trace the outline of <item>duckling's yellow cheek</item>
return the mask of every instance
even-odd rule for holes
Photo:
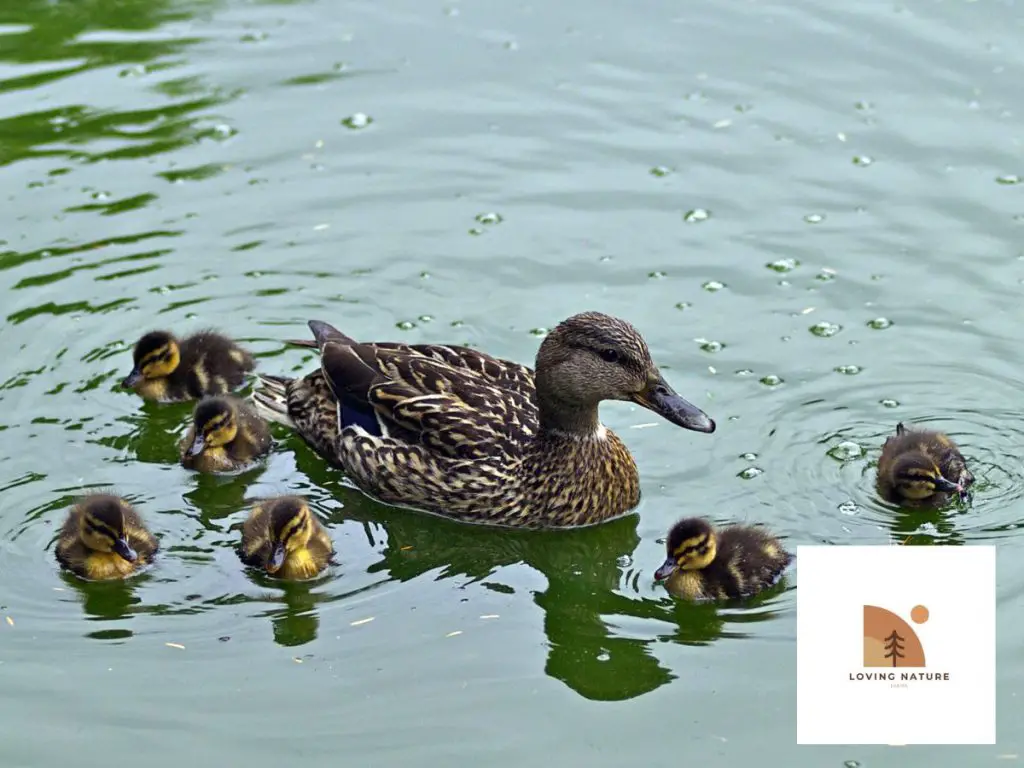
[[[95,552],[89,555],[85,562],[85,572],[88,578],[96,580],[107,580],[123,578],[134,572],[135,566],[114,553]]]

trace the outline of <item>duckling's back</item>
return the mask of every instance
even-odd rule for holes
[[[181,361],[175,373],[178,384],[194,397],[227,393],[236,389],[244,383],[246,373],[254,369],[255,361],[251,354],[231,339],[213,330],[203,330],[186,337],[180,343]]]
[[[775,584],[794,556],[785,550],[780,540],[762,526],[734,525],[722,529],[718,534],[718,553],[711,565],[715,570],[715,576],[724,595],[730,598],[748,597]]]

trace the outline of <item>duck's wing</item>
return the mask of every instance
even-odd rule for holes
[[[335,337],[320,344],[322,372],[338,401],[340,428],[356,427],[372,435],[399,439],[406,443],[422,445],[437,454],[455,459],[517,459],[523,446],[537,434],[537,411],[532,388],[524,392],[525,380],[493,358],[473,350],[439,345],[363,344]]]

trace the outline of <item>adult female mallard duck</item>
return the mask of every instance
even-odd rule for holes
[[[211,330],[201,331],[178,340],[171,332],[159,330],[146,333],[140,338],[133,349],[133,368],[121,383],[123,388],[132,389],[145,399],[167,402],[183,401],[230,392],[244,383],[246,373],[254,369],[255,363],[251,354],[231,339]]]
[[[896,434],[886,439],[878,462],[876,486],[880,495],[891,503],[912,507],[940,507],[948,503],[954,493],[965,501],[969,496],[969,489],[974,481],[973,475],[967,468],[965,459],[953,441],[941,432],[929,430],[909,430],[900,422],[896,428]]]
[[[666,545],[668,557],[655,573],[655,581],[665,581],[666,589],[674,596],[697,601],[737,599],[749,597],[775,584],[793,558],[778,539],[760,526],[734,525],[717,530],[704,518],[687,518],[679,521],[670,530]]]
[[[572,316],[551,331],[537,350],[536,370],[464,347],[447,345],[357,342],[324,322],[309,322],[321,354],[321,369],[296,380],[264,376],[253,398],[264,416],[294,428],[318,453],[343,470],[363,491],[379,500],[468,522],[529,528],[572,527],[599,523],[629,511],[640,502],[639,476],[633,458],[619,438],[599,421],[598,404],[604,400],[630,400],[687,429],[711,434],[716,425],[705,413],[678,395],[661,376],[639,331],[625,321],[595,311]]]
[[[272,446],[272,438],[267,424],[260,417],[249,403],[232,396],[206,397],[198,403],[193,414],[193,423],[179,446],[182,465],[186,468],[208,473],[229,472],[245,468],[269,452]]]
[[[56,549],[56,558],[61,566],[82,577],[92,580],[106,580],[121,579],[131,575],[144,565],[150,562],[158,549],[158,541],[147,529],[132,505],[118,496],[98,492],[82,498],[74,505],[61,529]]]
[[[292,496],[285,496],[266,500],[256,505],[243,525],[241,543],[237,551],[239,557],[244,564],[261,569],[273,576],[284,579],[299,580],[314,577],[330,564],[334,549],[330,538],[303,498]]]

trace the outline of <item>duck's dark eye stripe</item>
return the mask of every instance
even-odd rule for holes
[[[118,533],[104,524],[100,523],[88,518],[86,520],[86,525],[87,529],[94,533],[114,539],[118,538]]]

